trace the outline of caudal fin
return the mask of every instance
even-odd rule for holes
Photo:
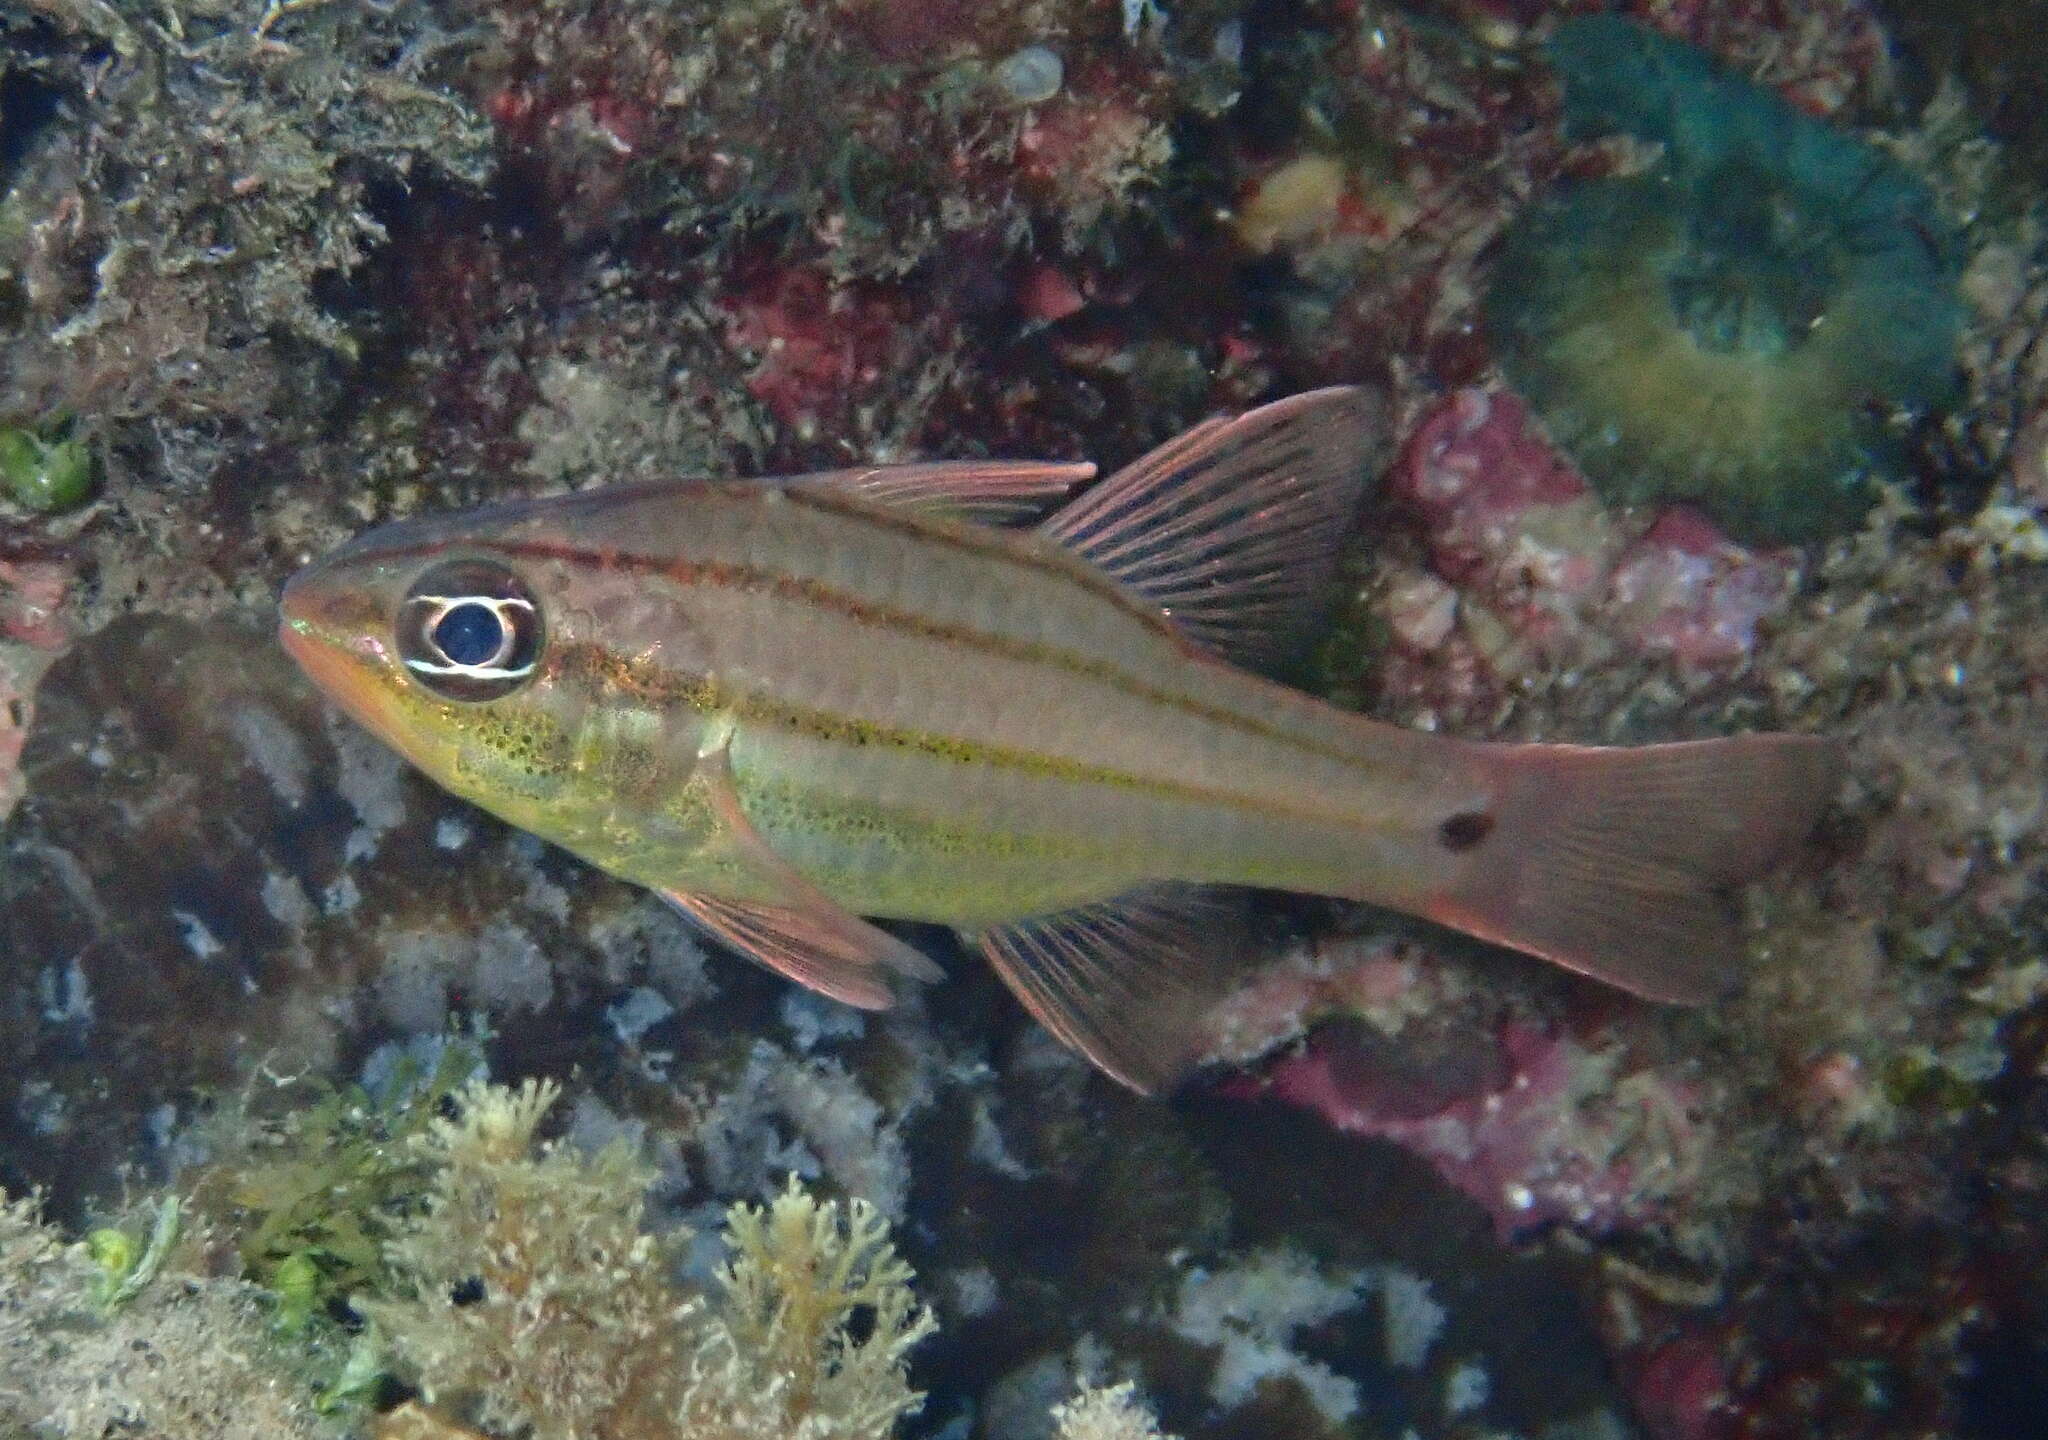
[[[1654,1000],[1697,1004],[1725,992],[1736,978],[1743,948],[1729,891],[1765,872],[1810,831],[1839,786],[1841,746],[1820,737],[1761,734],[1714,740],[1616,749],[1544,745],[1486,746],[1477,751],[1494,793],[1487,809],[1446,819],[1439,841],[1456,854],[1451,881],[1424,909],[1430,918],[1502,945],[1528,952]]]

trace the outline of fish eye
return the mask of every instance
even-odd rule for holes
[[[505,649],[510,631],[493,606],[474,600],[466,600],[446,610],[435,624],[430,635],[432,642],[451,663],[469,666],[489,665]]]
[[[521,688],[535,675],[543,641],[542,617],[531,591],[510,569],[491,561],[466,560],[443,563],[424,572],[408,590],[397,620],[398,652],[410,675],[435,693],[449,699],[476,702],[498,699]]]

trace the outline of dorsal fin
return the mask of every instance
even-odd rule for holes
[[[985,956],[1028,1010],[1057,1038],[1132,1090],[1148,1093],[1176,1081],[1196,1059],[1205,1016],[1242,979],[1232,961],[1245,950],[1245,892],[1226,887],[1161,882],[1100,903],[986,930],[977,937]]]
[[[1079,485],[1095,477],[1096,466],[1088,462],[963,460],[866,467],[806,475],[784,482],[790,486],[828,489],[892,508],[901,508],[989,525],[1013,525],[1037,518]]]
[[[1315,619],[1335,573],[1341,542],[1357,515],[1385,438],[1384,406],[1376,393],[1361,387],[1337,387],[1299,394],[1230,419],[1209,420],[1145,455],[1051,516],[1039,529],[1169,615],[1190,638],[1231,663],[1259,669],[1285,656]]]

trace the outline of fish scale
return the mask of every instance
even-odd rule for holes
[[[1093,848],[1077,854],[1064,888],[1068,903],[1100,898],[1142,878],[1172,877],[1322,890],[1357,883],[1360,852],[1425,797],[1381,745],[1369,758],[1337,758],[1357,746],[1346,716],[1318,729],[1297,713],[1297,696],[1254,676],[1201,660],[1121,595],[1056,566],[1008,564],[1001,545],[980,543],[976,570],[950,566],[955,539],[941,523],[847,526],[840,514],[758,498],[769,518],[743,550],[744,581],[706,567],[647,569],[638,584],[670,587],[703,630],[718,636],[709,664],[735,688],[700,707],[735,709],[734,766],[743,789],[809,787],[828,797],[865,796],[906,821],[928,806],[932,821],[969,816],[988,834],[1113,836],[1125,863],[1108,871]],[[900,829],[893,847],[847,847],[799,813],[778,810],[756,818],[773,843],[803,857],[823,889],[880,915],[944,921],[989,915],[987,874],[953,846],[916,844],[916,830]],[[1019,594],[1051,629],[1090,637],[1087,649],[1045,645],[1020,620]],[[1425,783],[1440,790],[1456,784],[1439,761]],[[943,601],[924,605],[935,574],[946,582]],[[803,569],[784,568],[783,553],[809,558]]]
[[[903,820],[930,804],[937,819],[975,813],[984,832],[1045,836],[1070,831],[1113,836],[1126,862],[1107,872],[1094,852],[1079,853],[1065,893],[1077,903],[1150,875],[1346,893],[1360,874],[1359,855],[1400,818],[1457,783],[1438,758],[1417,785],[1412,769],[1393,763],[1398,730],[1361,755],[1353,717],[1307,705],[1292,691],[1202,658],[1122,594],[1022,536],[964,536],[942,520],[889,516],[884,524],[844,506],[759,491],[709,494],[672,553],[558,543],[504,545],[506,556],[582,569],[673,597],[657,614],[681,614],[713,640],[698,673],[678,674],[644,661],[677,694],[714,680],[721,693],[692,702],[700,712],[736,711],[734,764],[743,789],[807,786],[830,798],[864,794]],[[758,821],[777,843],[806,856],[822,888],[874,914],[941,921],[989,915],[987,876],[950,845],[849,848],[781,810]],[[649,651],[661,637],[626,628],[607,637],[616,656]],[[849,777],[847,766],[878,749],[898,757]],[[1051,645],[1045,633],[1084,638]]]
[[[1253,668],[1285,650],[1315,608],[1384,438],[1382,404],[1355,386],[1311,393],[1196,427],[1021,531],[966,520],[1059,495],[1088,472],[1074,464],[966,461],[751,482],[681,481],[616,487],[408,523],[365,535],[288,585],[281,636],[296,658],[348,710],[451,790],[666,898],[744,953],[848,1004],[887,1006],[903,980],[935,978],[930,960],[861,916],[941,922],[968,934],[1038,1019],[1112,1075],[1142,1090],[1169,1081],[1201,1050],[1204,1018],[1243,972],[1243,887],[1295,890],[1393,907],[1532,953],[1657,999],[1703,1001],[1733,980],[1744,948],[1726,890],[1759,874],[1808,830],[1836,784],[1839,747],[1811,736],[1761,735],[1632,748],[1485,744],[1380,725],[1266,680]],[[462,655],[447,654],[435,628],[450,615]]]

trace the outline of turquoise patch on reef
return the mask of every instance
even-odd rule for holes
[[[1898,473],[1901,422],[1957,399],[1962,245],[1927,187],[1878,150],[1805,114],[1773,92],[1725,73],[1700,50],[1627,20],[1594,16],[1561,25],[1549,49],[1563,87],[1566,133],[1578,139],[1620,132],[1664,146],[1660,162],[1641,176],[1562,184],[1518,218],[1506,237],[1486,303],[1488,328],[1503,369],[1599,490],[1613,501],[1691,500],[1738,534],[1769,542],[1811,539],[1852,525],[1874,498],[1870,481]]]

